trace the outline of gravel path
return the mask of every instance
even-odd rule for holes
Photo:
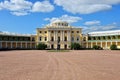
[[[120,80],[120,51],[101,50],[100,51],[94,50],[83,50],[79,51],[61,52],[50,52],[44,51],[30,50],[26,51],[1,51],[0,54],[0,80]]]

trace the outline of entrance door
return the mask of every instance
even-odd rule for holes
[[[60,45],[59,43],[57,49],[60,50]]]
[[[64,48],[65,49],[67,49],[67,45],[65,43]]]
[[[52,49],[54,49],[54,45],[52,43],[51,48]]]

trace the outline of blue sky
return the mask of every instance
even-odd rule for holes
[[[0,31],[5,31],[17,33],[22,33],[35,34],[36,28],[42,27],[56,20],[61,20],[69,22],[72,26],[75,26],[83,28],[83,33],[85,33],[93,31],[113,30],[117,30],[120,29],[120,0],[99,0],[101,1],[95,0],[66,0],[68,1],[62,0],[0,0]]]

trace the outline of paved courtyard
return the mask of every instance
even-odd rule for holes
[[[87,50],[64,52],[52,52],[33,50],[22,50],[20,51],[1,51],[0,54],[0,80],[120,80],[120,51],[102,50],[96,51],[98,50]]]

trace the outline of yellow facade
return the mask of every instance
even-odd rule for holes
[[[120,30],[115,30],[117,31],[106,31],[98,32],[94,32],[88,33],[87,39],[88,38],[86,42],[87,43],[86,46],[87,48],[91,48],[95,45],[97,45],[103,48],[104,49],[110,49],[110,46],[114,44],[115,45],[117,45],[117,48],[120,48]]]
[[[66,22],[56,21],[58,22],[54,22],[49,25],[48,25],[43,28],[37,28],[37,41],[36,39],[37,44],[42,43],[48,44],[47,45],[49,49],[56,49],[58,49],[56,48],[63,49],[70,49],[70,46],[72,42],[75,42],[81,44],[82,38],[82,29],[80,28],[76,28],[71,26]]]

